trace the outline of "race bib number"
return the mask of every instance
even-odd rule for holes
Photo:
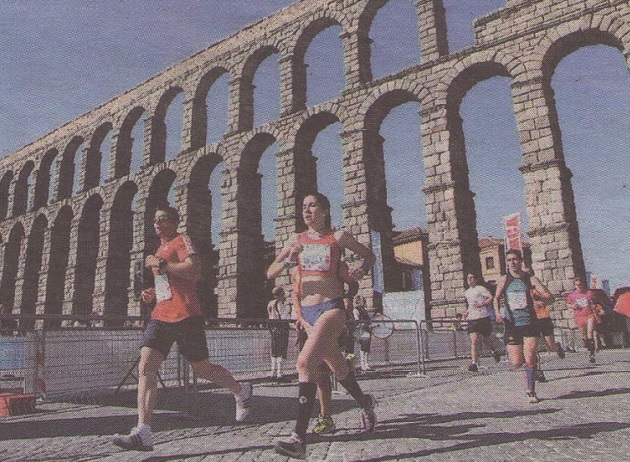
[[[577,305],[581,308],[586,308],[588,305],[588,299],[585,297],[579,297],[581,298],[577,298],[576,301]]]
[[[168,275],[164,273],[165,274],[156,274],[154,278],[155,280],[156,303],[168,300],[171,300],[173,297],[168,278]]]
[[[527,309],[528,304],[527,301],[527,293],[519,291],[513,291],[515,292],[510,292],[506,294],[507,299],[510,309],[515,310],[520,310]]]
[[[304,244],[300,256],[302,269],[306,271],[317,271],[326,272],[330,270],[331,264],[331,246],[328,244]]]

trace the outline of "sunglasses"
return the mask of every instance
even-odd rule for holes
[[[157,217],[154,219],[154,223],[171,223],[172,221],[169,217],[165,216],[159,216],[161,217]]]

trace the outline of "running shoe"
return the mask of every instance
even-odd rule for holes
[[[535,379],[537,381],[543,383],[547,382],[546,376],[544,374],[542,370],[538,369],[536,370]]]
[[[499,363],[501,359],[501,357],[500,353],[495,350],[493,352],[493,357],[496,363]]]
[[[364,432],[368,433],[373,431],[377,422],[377,418],[374,409],[376,405],[375,399],[370,395],[365,395],[367,399],[367,405],[361,409],[361,421],[364,431]]]
[[[146,432],[145,434],[141,434],[140,430],[136,426],[130,431],[129,435],[123,436],[118,436],[113,439],[113,444],[126,450],[149,451],[153,451],[152,440],[152,436],[150,432]]]
[[[313,429],[313,432],[319,435],[328,434],[332,434],[336,431],[336,427],[334,422],[331,416],[322,416],[320,415],[317,419],[316,424]]]
[[[279,454],[290,457],[298,459],[306,459],[306,444],[296,433],[292,433],[291,436],[285,439],[277,441],[274,446],[274,450]]]
[[[596,362],[595,355],[596,354],[592,353],[589,355],[589,359],[590,363],[594,363]]]
[[[253,385],[249,382],[243,382],[241,385],[242,389],[240,395],[235,395],[236,405],[236,414],[235,418],[237,422],[242,422],[246,418],[249,413],[251,409],[251,400],[253,393]]]
[[[539,403],[540,401],[535,392],[531,391],[533,392],[527,392],[528,402],[532,404]]]
[[[564,350],[559,342],[556,343],[557,350],[556,348],[557,355],[558,355],[560,359],[564,359],[566,355]]]
[[[474,372],[475,373],[479,371],[477,364],[473,363],[471,363],[468,368],[469,373],[470,372]]]

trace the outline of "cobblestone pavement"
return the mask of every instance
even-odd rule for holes
[[[335,420],[339,431],[326,438],[312,438],[307,448],[310,461],[391,461],[404,460],[441,461],[627,461],[630,456],[630,350],[606,350],[598,355],[597,365],[588,364],[586,353],[568,353],[565,360],[543,353],[543,366],[549,381],[536,387],[541,403],[529,404],[524,396],[524,372],[511,372],[506,361],[496,364],[487,358],[479,374],[468,374],[464,360],[429,364],[426,377],[374,372],[360,377],[362,388],[377,397],[379,422],[375,433],[360,435],[358,411],[349,397],[340,393],[334,395]],[[182,391],[163,391],[154,423],[154,452],[124,452],[111,444],[111,435],[126,432],[136,423],[132,395],[113,404],[46,403],[38,405],[38,412],[32,415],[0,418],[0,460],[7,461],[284,461],[272,449],[273,440],[290,433],[294,422],[297,387],[293,384],[277,385],[263,382],[256,385],[253,413],[247,422],[237,424],[233,422],[234,400],[226,393],[214,390],[201,391],[189,405],[190,414],[180,412],[186,406],[167,394]]]

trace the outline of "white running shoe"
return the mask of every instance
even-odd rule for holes
[[[237,422],[242,422],[248,415],[251,409],[251,400],[253,393],[253,385],[249,382],[243,382],[241,385],[242,389],[240,395],[235,395],[236,407],[236,414],[235,418]]]
[[[145,432],[141,433],[137,427],[133,427],[128,435],[124,436],[118,436],[113,439],[113,444],[126,450],[151,451],[153,450],[151,432]]]

